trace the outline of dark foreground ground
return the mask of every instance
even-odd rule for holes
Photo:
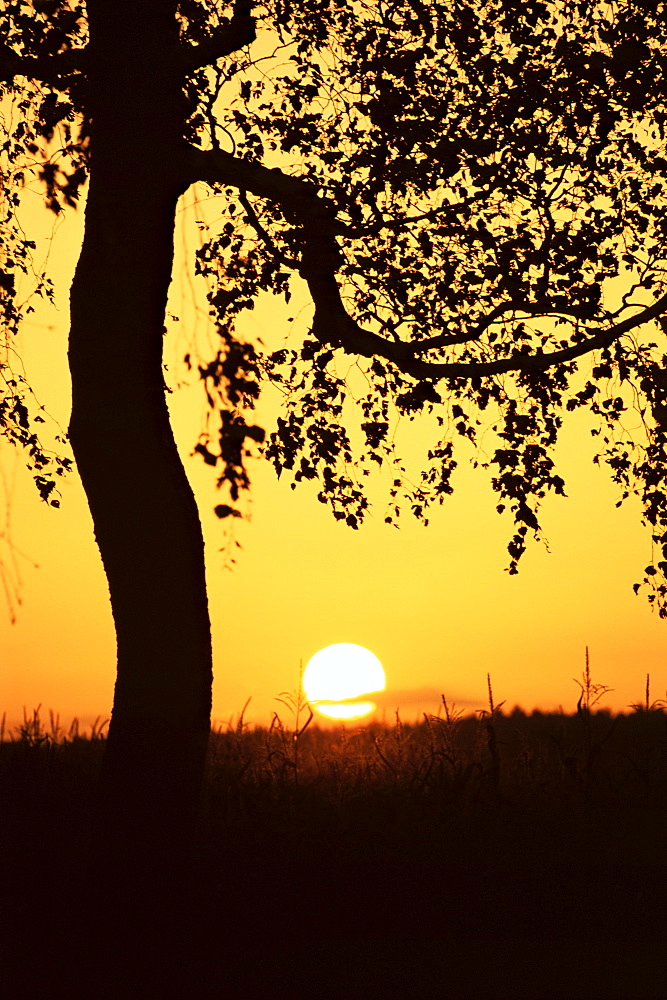
[[[354,731],[322,732],[311,727],[296,742],[286,727],[251,732],[241,727],[213,737],[205,813],[193,866],[180,885],[179,873],[164,871],[152,899],[128,886],[121,912],[109,912],[110,886],[91,880],[88,855],[90,805],[104,740],[57,742],[28,738],[0,746],[4,980],[8,997],[236,997],[525,998],[536,1000],[667,998],[667,717],[661,710],[625,716],[492,716]]]

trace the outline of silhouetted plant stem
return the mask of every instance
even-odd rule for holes
[[[278,715],[274,713],[270,731],[276,730],[279,734],[282,745],[280,751],[283,761],[291,769],[295,786],[299,784],[299,751],[302,736],[312,722],[314,714],[303,689],[303,662],[300,660],[298,686],[294,692],[283,692],[275,699],[287,708],[293,718],[293,726],[291,731],[287,730]],[[307,710],[308,718],[302,723],[303,715]]]
[[[585,654],[585,668],[581,681],[574,679],[579,686],[581,691],[577,706],[577,713],[583,724],[585,737],[584,764],[584,788],[587,795],[590,790],[594,760],[600,745],[594,745],[592,735],[591,710],[605,694],[614,690],[603,684],[593,683],[590,668],[589,649],[586,645]]]
[[[488,710],[479,710],[478,713],[484,724],[487,746],[490,758],[490,764],[488,768],[488,773],[493,789],[497,793],[500,787],[500,758],[498,750],[498,741],[495,723],[496,715],[501,711],[504,701],[497,706],[494,702],[490,673],[487,672]]]

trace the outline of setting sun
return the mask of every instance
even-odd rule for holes
[[[345,719],[360,718],[369,714],[376,709],[375,703],[367,700],[360,701],[356,700],[371,693],[384,690],[386,681],[383,667],[378,658],[365,647],[349,643],[338,643],[322,649],[311,658],[305,669],[303,683],[306,696],[320,714],[332,719]]]

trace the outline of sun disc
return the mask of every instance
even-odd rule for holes
[[[353,701],[374,692],[384,690],[386,682],[384,670],[380,661],[370,650],[356,644],[338,643],[324,648],[314,655],[307,664],[303,679],[304,690],[308,699],[321,714],[337,719],[354,718],[369,714],[377,707],[370,701]]]
[[[375,710],[377,706],[374,702],[369,701],[351,703],[329,703],[323,702],[319,703],[314,706],[318,712],[328,718],[342,720],[360,718],[369,714]]]

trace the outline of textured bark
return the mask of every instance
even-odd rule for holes
[[[69,354],[73,396],[70,438],[89,504],[109,586],[118,645],[118,672],[101,788],[101,822],[120,859],[129,854],[158,869],[187,837],[200,795],[210,721],[212,671],[202,532],[195,501],[176,448],[168,414],[162,372],[162,351],[167,293],[171,277],[175,206],[181,190],[179,154],[184,116],[174,4],[162,1],[89,0],[90,53],[87,101],[91,119],[91,173],[83,246],[71,292],[71,328]]]

